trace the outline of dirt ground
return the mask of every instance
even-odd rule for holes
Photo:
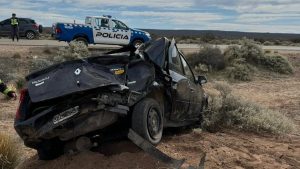
[[[216,133],[210,133],[202,131],[199,129],[176,132],[167,132],[158,148],[173,157],[179,159],[186,158],[185,169],[189,165],[197,166],[199,164],[201,152],[205,150],[206,156],[205,167],[209,169],[213,168],[260,169],[296,169],[300,168],[300,134],[299,130],[300,122],[300,53],[293,53],[291,54],[285,54],[294,65],[296,70],[295,74],[291,76],[271,76],[265,75],[257,77],[251,82],[241,82],[232,84],[234,93],[246,99],[249,99],[269,108],[278,110],[294,120],[297,125],[298,130],[292,134],[280,136],[268,135],[261,135],[233,130],[228,129],[224,129]],[[119,168],[138,169],[167,168],[166,166],[125,141],[113,145],[118,151],[110,155],[104,155],[100,153],[92,152],[86,152],[70,155],[66,155],[52,161],[39,161],[35,152],[32,150],[23,146],[20,151],[24,152],[23,162],[17,169],[83,169],[95,169],[101,168],[106,169]],[[5,132],[10,134],[16,138],[16,142],[21,143],[13,128],[13,120],[14,114],[17,108],[18,102],[6,100],[3,96],[0,96],[0,132]],[[10,56],[17,52],[22,53],[22,59],[35,54],[37,48],[23,47],[19,48],[1,46],[0,51],[0,57]]]

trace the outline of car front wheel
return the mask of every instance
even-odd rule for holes
[[[150,143],[155,145],[159,143],[162,137],[163,129],[163,117],[161,109],[159,105],[155,100],[150,98],[146,98],[136,104],[133,110],[132,117],[132,129],[144,138],[150,142]]]
[[[27,31],[29,32],[26,32],[26,38],[30,40],[34,39],[35,37],[35,33],[31,31]]]

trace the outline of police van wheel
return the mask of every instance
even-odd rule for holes
[[[30,40],[34,39],[35,37],[35,33],[31,31],[27,31],[29,32],[26,32],[26,38]]]
[[[86,38],[82,37],[79,37],[74,40],[76,41],[78,41],[76,42],[81,43],[87,46],[88,46],[88,43]]]
[[[132,46],[136,48],[136,49],[140,47],[143,43],[143,41],[139,39],[137,39],[133,41]]]

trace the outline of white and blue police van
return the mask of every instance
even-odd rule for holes
[[[53,31],[55,31],[55,38],[60,41],[70,42],[74,40],[82,42],[86,44],[86,45],[91,44],[103,44],[120,45],[124,46],[131,45],[137,47],[146,42],[152,39],[149,33],[141,30],[129,28],[128,26],[121,21],[111,17],[112,16],[103,16],[87,16],[85,20],[85,24],[81,24],[59,23],[53,24]]]

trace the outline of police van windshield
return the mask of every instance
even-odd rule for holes
[[[113,28],[118,29],[128,30],[129,29],[126,24],[125,24],[122,22],[117,20],[113,20]]]

